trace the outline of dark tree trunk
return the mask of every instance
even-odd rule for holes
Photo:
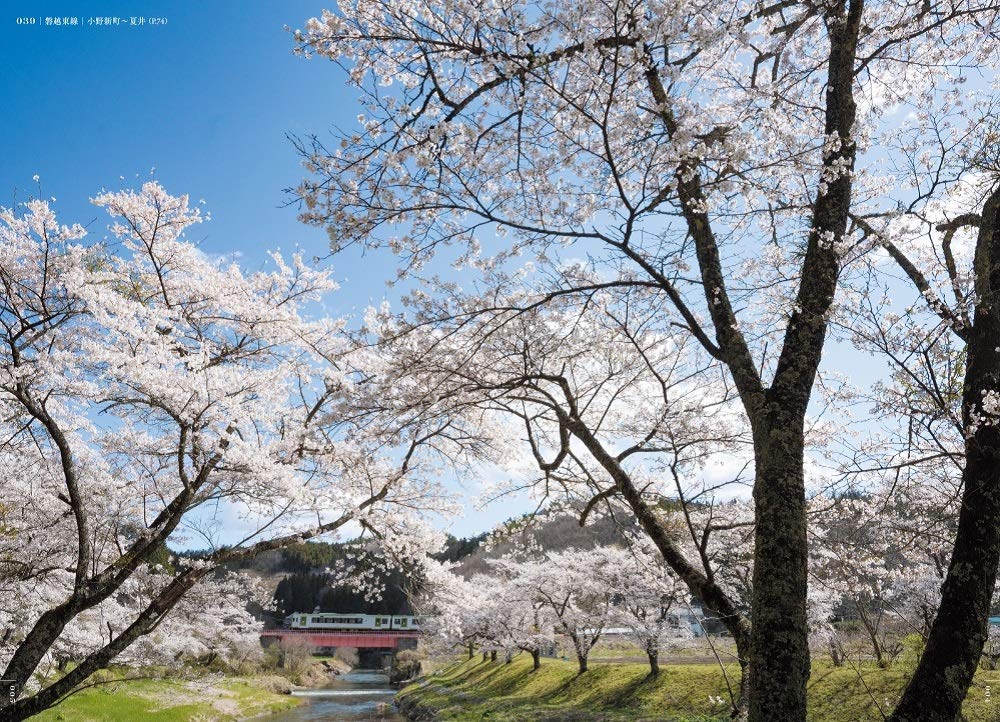
[[[23,680],[28,678],[69,621],[78,613],[95,606],[112,595],[151,554],[155,553],[179,522],[194,490],[189,489],[174,498],[160,514],[165,521],[156,535],[137,541],[119,561],[90,580],[87,590],[73,594],[67,602],[44,613],[18,647],[3,674],[15,690],[23,689]],[[195,583],[216,567],[204,566],[196,569],[186,569],[172,580],[130,626],[100,649],[89,655],[63,677],[29,697],[22,698],[12,704],[9,696],[0,694],[0,722],[18,722],[41,712],[57,703],[94,672],[106,666],[135,640],[155,628],[159,621]],[[346,521],[347,517],[342,517],[304,535],[278,537],[243,548],[222,548],[201,560],[216,565],[237,559],[243,559],[338,528]]]
[[[489,654],[485,649],[482,653],[482,662],[487,662],[489,659]]]
[[[758,444],[755,454],[758,466],[754,493],[756,524],[753,581],[749,719],[758,722],[777,720],[796,722],[806,719],[806,684],[810,670],[806,608],[807,570],[807,524],[803,472],[803,416],[786,417],[776,419],[763,443]]]
[[[966,441],[966,462],[963,474],[964,485],[956,539],[937,614],[930,631],[925,649],[890,722],[952,722],[957,719],[987,639],[988,618],[1000,555],[1000,419],[988,417],[976,425],[976,418],[983,414],[984,395],[1000,393],[1000,222],[1000,190],[994,191],[984,207],[975,257],[977,304],[973,325],[968,337],[966,374],[963,390],[963,422],[975,431]]]
[[[497,660],[497,654],[498,654],[497,650],[492,650],[490,653],[490,661],[492,662],[496,662]]]
[[[159,516],[166,520],[156,534],[136,541],[119,561],[88,581],[86,585],[78,587],[66,602],[43,613],[18,646],[2,674],[3,678],[14,683],[21,690],[33,672],[67,625],[80,613],[96,606],[116,592],[135,570],[154,553],[178,525],[193,491],[185,490],[171,501]],[[58,426],[49,426],[49,431],[58,445],[63,449],[65,438]],[[9,697],[0,694],[0,710],[9,704]],[[67,483],[72,484],[73,473],[67,471]],[[77,582],[80,583],[81,567],[77,568]],[[43,421],[49,416],[32,414]],[[63,451],[64,463],[70,451]]]
[[[468,656],[469,661],[473,658],[474,654],[474,645],[470,644],[467,646]]]
[[[824,345],[829,312],[836,290],[841,262],[835,244],[846,236],[852,197],[852,173],[840,172],[818,192],[794,310],[791,314],[772,383],[761,406],[755,407],[752,396],[745,403],[753,427],[756,476],[754,487],[756,522],[752,606],[751,659],[748,719],[752,722],[805,722],[807,709],[806,690],[810,667],[806,612],[808,555],[804,473],[804,420]],[[823,168],[853,170],[857,147],[852,135],[857,112],[854,98],[855,60],[864,0],[841,0],[827,5],[825,19],[830,43],[825,108],[825,134],[839,140],[838,146],[824,153]]]
[[[18,646],[3,675],[8,680],[14,683],[18,690],[23,689],[26,681],[35,670],[38,664],[69,622],[78,614],[80,605],[75,603],[75,598],[46,611],[38,619],[25,640]],[[9,704],[9,697],[0,694],[0,709]]]
[[[580,675],[588,671],[588,659],[587,655],[583,655],[577,652],[578,666],[578,671]]]
[[[804,420],[825,340],[828,312],[833,302],[841,263],[836,245],[844,239],[850,212],[856,146],[852,134],[857,111],[853,96],[856,49],[861,26],[863,0],[836,0],[823,6],[830,44],[825,105],[824,133],[841,141],[823,155],[823,165],[833,178],[818,189],[795,304],[791,312],[771,386],[766,389],[744,336],[738,330],[734,311],[726,291],[726,278],[698,174],[697,162],[680,164],[677,192],[695,249],[716,337],[715,355],[728,366],[753,429],[756,472],[754,495],[756,520],[754,584],[751,608],[752,630],[743,618],[738,626],[749,633],[749,648],[738,644],[744,684],[736,712],[740,716],[743,696],[747,699],[749,722],[803,722],[806,718],[806,685],[810,670],[806,608],[807,585],[806,510],[803,475]],[[656,73],[647,73],[654,98],[668,108],[667,97]],[[668,131],[676,124],[668,110],[661,113]]]
[[[533,666],[533,670],[538,670],[540,667],[540,650],[535,649],[531,651]]]
[[[660,668],[658,658],[658,650],[654,647],[647,647],[647,653],[650,669],[649,676],[655,678],[659,676]]]

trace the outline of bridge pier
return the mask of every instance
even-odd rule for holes
[[[365,669],[386,670],[391,668],[394,652],[393,650],[370,648],[368,649],[358,649],[359,669]]]
[[[360,631],[346,630],[342,631],[279,629],[263,631],[260,642],[264,646],[278,642],[293,640],[304,640],[318,650],[332,650],[338,648],[352,648],[357,650],[360,668],[394,670],[397,666],[395,657],[397,652],[417,649],[420,631]]]

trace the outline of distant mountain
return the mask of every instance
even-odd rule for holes
[[[623,531],[638,532],[637,527],[629,521],[618,520],[607,516],[592,516],[584,526],[580,525],[580,512],[571,509],[545,512],[509,520],[489,534],[476,537],[477,543],[471,551],[455,560],[459,562],[457,571],[465,577],[487,572],[488,560],[501,557],[526,544],[552,552],[562,551],[569,548],[586,549],[613,544],[621,540]]]
[[[231,570],[248,572],[260,576],[274,585],[275,611],[256,610],[270,623],[276,625],[288,614],[301,611],[342,612],[400,615],[413,614],[408,595],[420,582],[403,570],[395,569],[387,572],[374,569],[357,556],[357,542],[336,543],[320,542],[305,542],[297,545],[267,552],[250,559],[240,560],[226,566]],[[333,577],[328,571],[342,565],[361,573],[383,591],[375,598],[370,598],[349,586],[333,585]],[[469,538],[458,538],[448,535],[443,552],[435,555],[439,560],[457,562],[477,551],[486,534]],[[181,552],[180,557],[198,552]]]

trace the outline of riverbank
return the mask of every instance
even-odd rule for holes
[[[658,678],[648,679],[648,666],[640,664],[594,664],[586,674],[578,676],[575,662],[543,659],[541,669],[532,671],[530,658],[519,657],[511,663],[483,662],[478,656],[473,660],[456,662],[402,690],[396,698],[400,711],[410,720],[438,720],[456,722],[470,722],[486,719],[501,719],[505,722],[565,721],[580,722],[636,722],[722,722],[729,719],[725,702],[729,698],[725,678],[716,665],[684,664],[664,666]],[[869,665],[857,669],[816,663],[809,684],[810,722],[881,722],[901,691],[908,672],[903,665],[885,671]],[[979,672],[963,710],[969,722],[987,722],[996,719],[996,701],[990,697],[1000,692],[1000,672]],[[731,680],[739,679],[735,665],[727,670]]]
[[[293,692],[324,687],[351,670],[349,665],[334,657],[314,657],[298,664],[296,669],[237,676],[206,672],[198,675],[195,667],[186,677],[178,677],[114,680],[115,677],[137,677],[136,672],[123,669],[98,673],[92,681],[98,683],[71,696],[58,705],[32,718],[36,722],[133,722],[147,719],[162,722],[230,722],[279,713],[295,708],[303,702],[302,696],[294,696]]]
[[[212,675],[201,679],[139,679],[101,684],[78,692],[54,707],[32,718],[33,722],[135,722],[139,720],[154,720],[158,722],[189,722],[196,719],[205,722],[233,722],[256,716],[273,714],[296,707],[301,701],[290,695],[291,685],[283,678],[270,675],[243,677],[221,677]]]

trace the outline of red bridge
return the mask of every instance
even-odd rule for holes
[[[376,631],[354,630],[336,631],[274,629],[261,632],[261,642],[267,644],[270,640],[281,641],[291,639],[304,639],[317,647],[337,647],[397,649],[403,646],[412,646],[416,643],[399,645],[401,640],[417,640],[422,634],[418,631]]]

